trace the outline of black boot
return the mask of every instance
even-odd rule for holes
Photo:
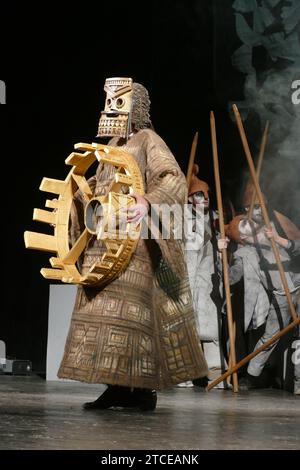
[[[92,402],[84,403],[83,408],[87,410],[102,409],[107,409],[114,406],[123,407],[128,407],[135,406],[132,393],[129,387],[126,387],[114,385],[108,385],[108,387],[98,399]]]
[[[199,387],[206,388],[208,384],[209,380],[208,381],[208,377],[204,376],[206,377],[203,377],[192,380],[193,385]]]
[[[133,389],[133,398],[136,405],[141,411],[151,411],[155,410],[157,402],[157,395],[155,390],[138,388]]]
[[[245,376],[240,379],[238,383],[239,389],[240,390],[242,391],[256,389],[260,388],[264,388],[261,384],[259,378],[260,377],[253,376],[251,375],[247,372]]]

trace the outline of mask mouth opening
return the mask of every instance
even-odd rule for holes
[[[105,116],[108,117],[113,117],[111,118],[122,116],[126,116],[130,114],[128,112],[116,111],[111,111],[107,112],[103,111],[101,114],[101,117]]]

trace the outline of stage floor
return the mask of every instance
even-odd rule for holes
[[[37,376],[23,377],[0,375],[0,449],[44,449],[104,449],[108,450],[125,449],[246,449],[300,449],[300,396],[295,396],[287,392],[272,389],[244,392],[234,395],[231,391],[213,390],[208,393],[198,388],[177,388],[159,393],[157,410],[151,413],[124,410],[84,411],[81,406],[83,402],[93,400],[99,396],[104,387],[97,385],[88,385],[75,382],[47,382]]]

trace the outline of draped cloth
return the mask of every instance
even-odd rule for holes
[[[128,266],[119,277],[103,288],[79,286],[64,353],[58,374],[60,378],[72,379],[90,383],[103,383],[134,387],[161,389],[189,380],[207,375],[207,365],[203,355],[197,331],[184,253],[184,241],[171,236],[171,239],[140,239]],[[164,142],[152,129],[143,129],[134,134],[123,146],[115,137],[108,144],[118,146],[135,157],[144,179],[145,189],[145,197],[150,204],[178,204],[183,205],[186,201],[186,185],[185,178],[170,150]],[[95,197],[105,194],[115,172],[114,167],[100,162],[95,176],[88,181]],[[83,272],[89,267],[102,255],[104,248],[95,236],[86,248],[82,263]],[[82,229],[83,200],[79,196],[75,201],[71,218],[71,238],[76,239]]]

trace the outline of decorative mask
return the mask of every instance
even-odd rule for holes
[[[113,137],[118,136],[127,139],[129,134],[131,133],[131,116],[133,92],[133,82],[131,78],[117,77],[106,79],[104,87],[106,94],[105,108],[101,113],[99,124],[97,137]]]

